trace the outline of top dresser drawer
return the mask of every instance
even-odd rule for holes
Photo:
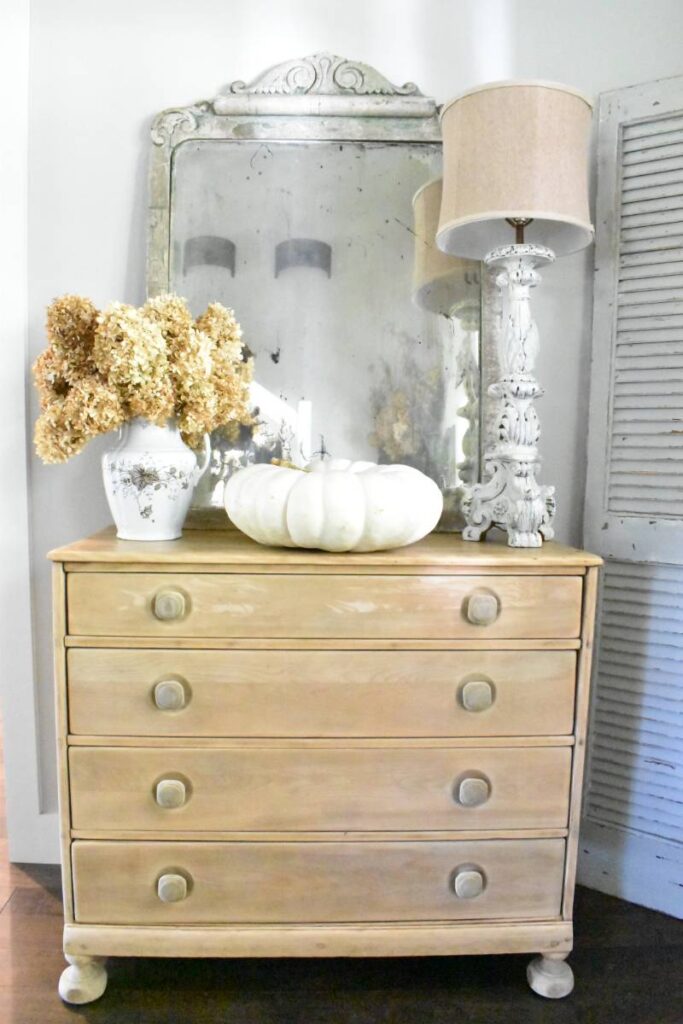
[[[155,637],[426,639],[519,638],[535,639],[579,637],[582,576],[446,576],[163,573],[69,572],[67,591],[68,627],[72,635]]]

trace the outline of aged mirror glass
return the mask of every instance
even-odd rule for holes
[[[436,106],[412,85],[394,87],[371,68],[328,55],[320,55],[273,68],[249,85],[233,82],[211,102],[161,113],[153,127],[149,276],[149,292],[172,291],[184,296],[196,315],[214,300],[234,308],[255,361],[253,396],[258,424],[236,444],[214,435],[212,463],[194,497],[200,520],[222,525],[222,485],[231,471],[249,462],[283,458],[302,464],[316,452],[357,460],[408,463],[437,481],[446,498],[442,529],[459,529],[458,498],[463,483],[478,479],[479,337],[480,292],[478,267],[448,260],[435,252],[433,232],[412,201],[441,171],[441,147]],[[438,289],[424,284],[433,262],[440,280]]]

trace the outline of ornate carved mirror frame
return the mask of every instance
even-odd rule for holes
[[[235,81],[222,88],[213,100],[161,111],[152,124],[149,194],[147,282],[149,296],[173,290],[171,266],[173,240],[172,209],[173,168],[176,151],[184,142],[201,140],[324,141],[399,143],[441,143],[441,134],[436,101],[423,95],[414,83],[395,86],[370,66],[326,53],[281,63],[261,74],[251,82]],[[470,434],[469,476],[462,479],[479,479],[479,370],[474,360],[467,400],[474,424]]]

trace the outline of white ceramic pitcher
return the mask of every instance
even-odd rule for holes
[[[118,446],[102,455],[102,467],[105,490],[119,539],[157,541],[180,538],[195,486],[208,466],[211,448],[208,434],[204,438],[204,448],[200,463],[195,453],[183,442],[175,420],[169,420],[165,426],[160,427],[136,417],[121,428]]]

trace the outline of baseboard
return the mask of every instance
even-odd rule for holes
[[[578,866],[578,883],[587,887],[683,919],[683,848],[681,844],[584,819],[581,827]]]
[[[27,809],[23,814],[18,813],[8,817],[8,859],[13,863],[59,864],[61,860],[59,838],[59,817],[57,812],[44,813],[39,815],[33,814]]]

